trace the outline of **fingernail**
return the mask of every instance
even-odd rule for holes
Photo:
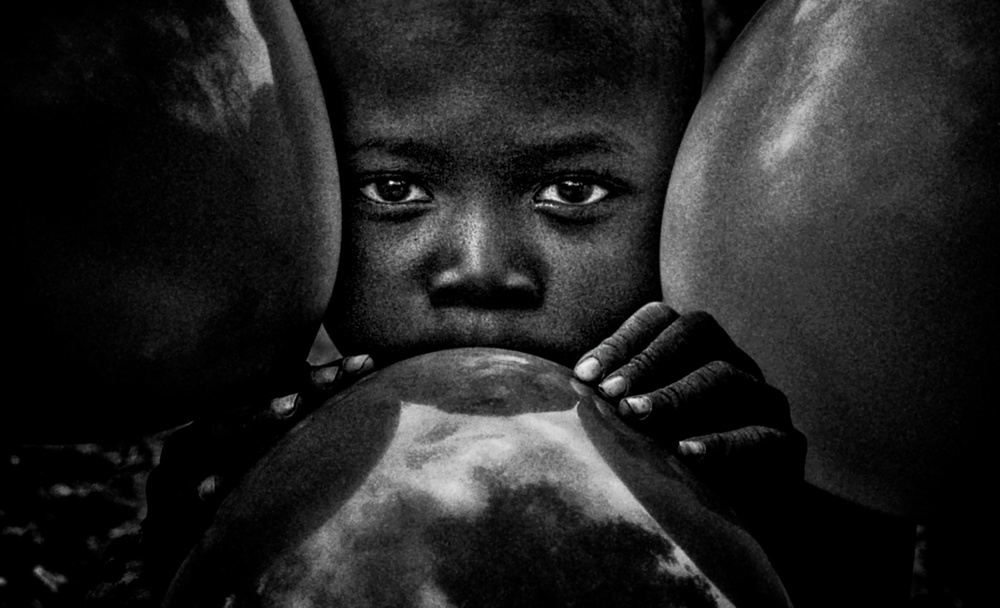
[[[197,489],[198,497],[202,500],[210,500],[217,491],[221,485],[221,478],[218,476],[212,475],[201,481]]]
[[[623,400],[635,415],[641,417],[645,417],[651,412],[652,406],[651,401],[645,397],[631,397]]]
[[[578,363],[574,370],[575,375],[581,380],[585,382],[590,382],[599,378],[601,373],[601,365],[598,359],[594,357],[588,357]]]
[[[287,418],[294,414],[294,413],[297,408],[297,394],[294,393],[280,398],[272,400],[270,407],[272,412],[279,418]]]
[[[610,397],[616,397],[623,394],[627,388],[627,383],[625,379],[620,376],[616,376],[607,379],[600,384],[599,387],[604,393]]]
[[[705,454],[706,450],[705,444],[699,441],[680,441],[677,446],[677,450],[679,454],[687,456],[692,455],[701,455]]]
[[[312,379],[314,385],[321,388],[333,383],[335,383],[341,372],[340,366],[336,365],[328,365],[312,369]]]
[[[355,373],[361,370],[364,366],[366,362],[370,360],[369,355],[355,355],[347,358],[343,364],[343,369],[349,373]]]

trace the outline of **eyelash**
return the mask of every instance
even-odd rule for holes
[[[589,172],[581,173],[563,174],[538,182],[532,187],[532,201],[537,205],[549,208],[560,207],[571,208],[588,207],[629,191],[628,187],[615,178],[604,173]],[[378,205],[398,206],[425,203],[434,199],[433,191],[418,178],[408,175],[378,175],[380,176],[363,177],[356,182],[361,184],[357,191],[366,199]],[[596,200],[578,203],[564,202],[541,197],[541,193],[569,183],[582,184],[602,191]],[[414,188],[419,190],[424,194],[411,200],[389,201],[378,195],[375,189],[390,182],[396,182],[408,188],[411,195]]]
[[[418,181],[408,176],[382,176],[377,178],[364,180],[360,189],[362,196],[375,203],[386,205],[402,205],[428,202],[433,199],[433,195],[429,189]],[[396,182],[403,186],[408,187],[408,194],[412,194],[413,189],[419,189],[424,195],[411,200],[395,201],[389,201],[378,195],[376,189],[381,185],[387,185],[391,182]]]
[[[561,175],[542,182],[535,188],[532,198],[536,204],[546,206],[577,207],[585,207],[597,204],[628,191],[627,187],[612,177],[604,174],[584,173],[586,174],[577,174]],[[554,189],[567,184],[580,184],[602,191],[595,200],[589,200],[593,194],[585,202],[562,202],[541,197],[543,193],[550,189]]]

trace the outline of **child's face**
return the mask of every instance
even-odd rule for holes
[[[416,24],[398,20],[391,26],[341,19],[318,60],[322,70],[331,70],[340,98],[332,100],[345,203],[343,260],[327,324],[339,348],[346,353],[367,352],[384,362],[430,350],[470,345],[515,348],[569,364],[611,332],[643,303],[660,298],[658,260],[661,213],[671,165],[686,117],[663,91],[667,85],[650,82],[616,82],[614,59],[581,44],[579,50],[539,41],[543,34],[509,18],[469,36],[439,30],[431,17]]]

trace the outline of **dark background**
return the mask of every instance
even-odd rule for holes
[[[0,446],[0,608],[49,608],[82,606],[87,583],[110,541],[136,531],[145,512],[144,487],[146,473],[156,464],[165,433],[131,442],[66,446]],[[918,538],[910,605],[914,608],[955,608],[972,605],[963,600],[960,584],[962,572],[956,572],[938,547],[947,545],[949,540],[935,535],[936,529],[917,525]],[[703,0],[706,31],[706,82],[729,46],[764,0]],[[66,360],[73,353],[61,353],[58,360]],[[31,406],[27,404],[10,404],[6,407]]]

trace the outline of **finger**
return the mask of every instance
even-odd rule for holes
[[[647,434],[671,438],[687,437],[757,425],[783,429],[792,427],[787,400],[781,392],[724,361],[713,361],[668,386],[649,393],[630,396],[619,401],[619,414]]]
[[[229,409],[224,415],[197,421],[171,434],[165,442],[161,456],[161,462],[170,463],[190,477],[201,477],[220,474],[230,479],[234,478],[232,471],[242,471],[258,458],[282,435],[298,422],[306,414],[301,395],[294,393],[247,407]]]
[[[224,449],[217,465],[218,469],[212,473],[221,473],[224,478],[231,480],[235,478],[232,471],[242,472],[263,455],[276,441],[305,416],[306,412],[303,395],[295,393],[271,400],[268,407],[254,412],[248,417],[223,421],[226,437],[222,439],[222,432],[216,433]]]
[[[738,348],[728,335],[708,312],[695,311],[681,315],[650,342],[646,347],[618,369],[610,372],[599,387],[609,398],[621,398],[631,394],[642,393],[675,382],[711,361],[725,361],[763,381],[763,376],[759,368],[748,355]]]
[[[298,394],[291,394],[279,398],[273,399],[265,415],[261,417],[265,419],[280,420],[284,420],[294,416],[297,412],[299,407],[300,401]]]
[[[725,432],[689,438],[678,443],[678,458],[733,508],[737,511],[751,533],[761,541],[771,537],[771,533],[784,527],[783,519],[788,516],[793,494],[803,484],[806,443],[805,436],[793,429],[783,430],[759,426],[752,426]]]
[[[252,407],[230,410],[223,416],[208,420],[199,420],[171,434],[164,443],[159,463],[147,480],[147,502],[158,507],[149,511],[154,517],[143,525],[144,533],[163,536],[165,542],[179,542],[184,545],[185,534],[198,533],[210,520],[212,513],[247,470],[290,428],[304,415],[299,395],[292,394]]]
[[[362,354],[364,355],[358,355],[350,356],[344,359],[343,367],[345,372],[349,374],[363,375],[373,368],[373,359],[368,355]]]
[[[598,346],[584,354],[574,369],[577,378],[585,382],[594,382],[603,378],[606,373],[621,366],[642,349],[676,319],[679,315],[663,302],[653,302],[645,305],[627,319],[613,335],[601,342]]]
[[[218,502],[223,495],[224,479],[218,475],[209,475],[199,482],[196,493],[199,499],[206,502]]]
[[[347,357],[319,366],[313,367],[310,376],[311,386],[318,390],[338,390],[362,377],[374,369],[374,362],[369,355],[356,355]]]
[[[783,430],[756,425],[724,432],[688,438],[678,442],[677,452],[682,461],[700,466],[720,466],[759,467],[772,471],[786,471],[798,477],[802,477],[806,450],[806,440],[803,434],[794,429]]]

